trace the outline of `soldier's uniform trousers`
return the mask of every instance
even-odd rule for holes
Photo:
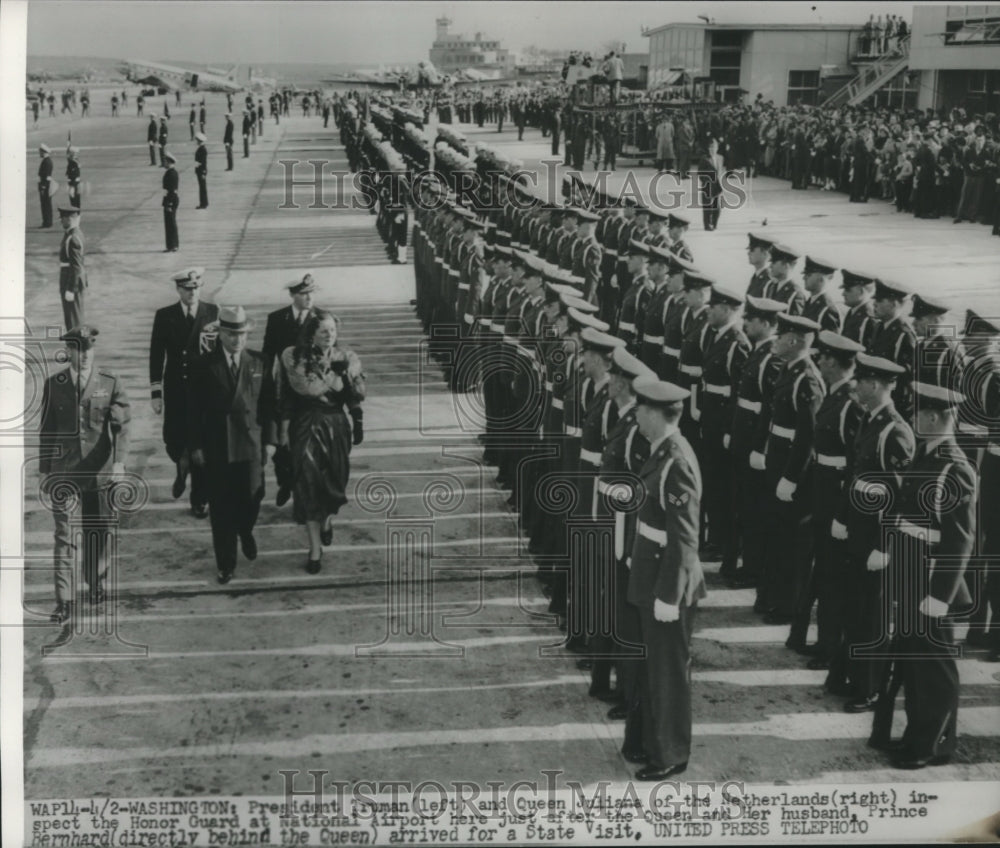
[[[627,597],[630,572],[626,557],[614,562],[614,620],[612,650],[615,656],[614,665],[616,672],[618,690],[623,698],[627,713],[625,722],[623,751],[639,753],[643,751],[643,725],[642,692],[645,675],[645,653],[639,609],[628,602]],[[629,544],[624,550],[631,550]]]
[[[844,470],[818,464],[813,469],[812,522],[814,545],[814,560],[811,580],[797,610],[793,630],[804,642],[813,601],[817,601],[818,643],[823,656],[830,661],[829,681],[841,685],[847,680],[842,648],[848,600],[844,575],[847,558],[846,541],[834,539],[831,534],[831,525],[836,517],[842,491]]]
[[[78,592],[82,587],[80,576],[91,589],[97,589],[108,568],[107,545],[114,516],[109,501],[109,486],[85,487],[73,501],[56,500],[59,506],[52,510],[54,521],[54,581],[57,604],[75,601],[74,589]]]
[[[1000,523],[992,518],[982,521],[982,553],[987,558],[985,597],[991,610],[990,634],[991,648],[996,651],[1000,651]],[[979,470],[980,477],[979,500],[980,516],[991,516],[990,510],[1000,503],[1000,443],[991,442],[984,451]],[[981,606],[985,606],[985,601],[975,594],[972,601],[978,601]],[[966,572],[975,573],[975,569],[969,567]]]
[[[813,529],[811,521],[811,470],[803,474],[790,503],[781,501],[774,495],[780,478],[780,470],[776,473],[769,468],[765,473],[765,541],[762,584],[757,591],[764,607],[780,615],[793,617],[807,594],[812,567],[813,545]]]

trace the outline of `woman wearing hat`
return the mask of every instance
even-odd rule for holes
[[[309,552],[306,569],[311,575],[319,572],[323,546],[332,542],[332,518],[347,501],[346,493],[351,445],[360,443],[363,438],[361,401],[365,398],[365,379],[358,356],[337,345],[339,320],[327,310],[316,309],[306,321],[297,344],[285,349],[281,356],[282,378],[279,392],[280,444],[290,448],[292,466],[293,514],[296,522],[307,527]],[[345,406],[349,411],[354,427],[348,421]]]

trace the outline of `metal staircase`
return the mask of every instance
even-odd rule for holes
[[[872,95],[899,73],[907,68],[908,58],[909,38],[899,42],[899,47],[895,53],[881,57],[873,62],[865,65],[857,75],[841,88],[835,91],[822,105],[827,108],[835,108],[841,106],[856,106]]]

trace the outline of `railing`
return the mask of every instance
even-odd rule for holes
[[[894,52],[882,56],[870,64],[866,64],[856,76],[841,88],[836,91],[823,103],[823,107],[837,107],[843,105],[853,106],[863,101],[908,65],[909,38],[898,40],[898,46]]]

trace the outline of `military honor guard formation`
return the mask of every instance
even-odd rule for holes
[[[455,393],[478,392],[483,399],[485,459],[496,465],[539,565],[538,574],[582,667],[592,670],[591,695],[614,702],[608,717],[625,721],[622,751],[642,779],[662,779],[685,771],[691,750],[690,672],[692,626],[705,586],[702,562],[717,562],[733,588],[756,587],[754,610],[767,624],[788,626],[787,648],[805,656],[809,669],[827,669],[825,691],[851,713],[874,712],[870,746],[885,751],[896,768],[915,769],[948,761],[955,749],[959,696],[954,629],[968,623],[968,643],[992,645],[991,661],[1000,660],[997,626],[985,629],[986,608],[1000,609],[1000,577],[994,561],[969,565],[974,550],[995,558],[997,541],[987,518],[996,510],[1000,464],[1000,327],[970,311],[960,341],[940,321],[949,308],[932,297],[803,252],[761,233],[748,233],[747,256],[753,270],[743,295],[702,274],[683,237],[689,222],[681,215],[594,187],[590,206],[577,205],[573,185],[565,185],[566,203],[542,202],[518,181],[503,179],[492,204],[463,201],[446,186],[421,181],[413,232],[417,311]],[[894,701],[900,685],[905,690],[906,729],[901,739],[889,738]],[[555,506],[548,489],[559,479],[574,490],[573,507]],[[839,269],[846,308],[838,308],[829,291]],[[806,641],[815,607],[819,638]]]

